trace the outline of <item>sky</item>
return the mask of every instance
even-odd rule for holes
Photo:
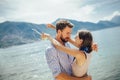
[[[28,22],[40,24],[45,23],[51,23],[55,21],[56,19],[61,18],[71,19],[79,21],[81,21],[85,22],[85,21],[89,22],[93,22],[95,23],[101,20],[109,20],[113,18],[114,16],[119,15],[120,15],[120,0],[0,0],[0,23],[6,21],[13,21],[24,22]]]

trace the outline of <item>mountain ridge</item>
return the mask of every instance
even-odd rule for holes
[[[6,21],[2,23],[0,23],[0,48],[8,47],[13,45],[17,45],[29,43],[40,40],[39,35],[35,33],[32,29],[35,29],[39,31],[40,33],[45,32],[55,36],[55,32],[56,34],[55,30],[50,29],[46,27],[46,24],[37,24],[26,22],[16,22]],[[109,21],[99,21],[98,23],[86,22],[79,21],[70,19],[60,18],[59,18],[52,23],[53,24],[55,25],[58,20],[63,19],[67,20],[74,24],[75,27],[73,29],[73,34],[74,34],[80,29],[87,29],[91,31],[99,30],[102,29],[115,27],[120,26],[120,16],[116,16]]]

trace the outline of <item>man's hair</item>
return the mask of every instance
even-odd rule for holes
[[[67,27],[72,28],[73,28],[73,24],[67,20],[59,20],[56,24],[56,32],[58,32],[58,30],[62,30],[61,31],[65,28]]]

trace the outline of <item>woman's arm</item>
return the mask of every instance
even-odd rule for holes
[[[44,38],[48,38],[57,49],[62,51],[72,56],[76,57],[76,55],[81,53],[82,54],[84,52],[77,49],[73,49],[66,47],[61,44],[56,40],[49,35],[50,34],[43,33],[41,37],[44,39]]]
[[[72,44],[78,48],[80,48],[80,44],[79,46],[75,41],[75,40],[70,38],[68,41]]]
[[[79,45],[75,42],[76,41],[70,38],[68,41],[72,44],[78,48],[80,48],[80,45]],[[98,45],[95,43],[93,43],[92,46],[92,50],[97,52],[98,50]],[[47,24],[48,29],[49,28],[56,29],[56,27],[55,26],[51,24]]]
[[[69,42],[78,48],[80,47],[73,39],[69,39]],[[49,28],[56,29],[56,27],[55,26],[51,24],[47,24],[48,29]]]
[[[79,51],[78,49],[73,49],[66,47],[61,44],[59,44],[53,43],[53,44],[55,47],[56,48],[59,50],[64,52],[72,56],[77,57],[77,54],[83,54],[83,51]]]
[[[64,46],[60,44],[56,44],[55,42],[55,44],[53,43],[55,47],[56,48],[61,51],[65,52],[65,53],[75,57],[76,59],[76,64],[81,65],[79,66],[83,65],[86,60],[86,56],[84,52],[77,49],[72,49]],[[59,43],[59,42],[58,41],[58,43]]]
[[[97,43],[93,42],[95,43],[92,43],[92,50],[96,52],[98,51],[98,47]],[[78,48],[80,48],[80,45],[79,45],[75,42],[76,41],[70,38],[69,41],[69,42]]]
[[[56,29],[56,27],[55,26],[51,24],[49,24],[45,25],[49,28]]]
[[[44,38],[46,38],[47,37],[52,43],[55,47],[56,48],[61,51],[65,52],[65,53],[70,55],[76,58],[77,64],[81,65],[85,62],[86,58],[86,56],[83,51],[81,51],[77,49],[73,49],[66,47],[61,44],[56,40],[49,35],[50,34],[43,33],[41,37]]]

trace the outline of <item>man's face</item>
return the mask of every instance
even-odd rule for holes
[[[60,32],[60,38],[64,43],[68,41],[70,37],[72,32],[72,28],[67,27],[61,31]]]

